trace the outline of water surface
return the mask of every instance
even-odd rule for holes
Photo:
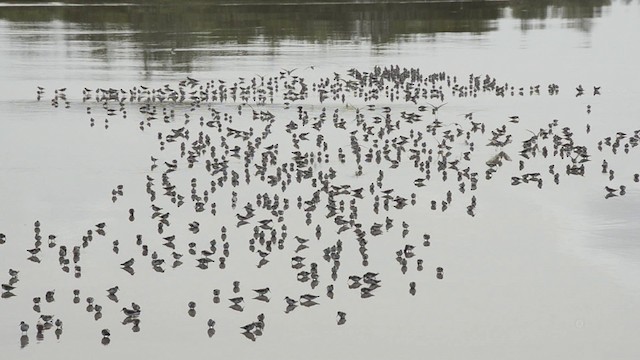
[[[8,237],[1,249],[5,284],[9,267],[21,270],[14,297],[0,300],[0,343],[10,358],[72,357],[193,356],[345,358],[390,358],[400,356],[436,356],[450,358],[636,358],[640,351],[635,338],[640,292],[637,283],[640,254],[636,239],[640,197],[632,175],[639,172],[637,147],[614,155],[609,148],[597,149],[597,142],[620,131],[631,135],[638,127],[637,59],[640,49],[633,38],[640,30],[640,1],[456,2],[213,3],[198,1],[183,3],[2,3],[0,16],[0,108],[2,128],[0,135],[0,231]],[[312,83],[338,74],[347,80],[349,68],[370,72],[390,65],[418,69],[424,74],[444,72],[465,84],[470,74],[493,77],[516,88],[501,98],[489,92],[474,97],[447,97],[437,116],[444,124],[458,123],[469,129],[465,113],[474,112],[473,120],[486,123],[486,134],[473,133],[476,149],[469,165],[480,171],[478,190],[460,193],[453,174],[444,182],[434,168],[428,186],[417,188],[412,181],[422,175],[407,161],[394,171],[386,164],[364,163],[363,174],[357,176],[353,160],[341,165],[335,158],[337,147],[349,151],[349,133],[326,125],[323,131],[332,162],[315,166],[314,171],[336,169],[336,183],[368,188],[382,168],[386,174],[384,186],[407,198],[416,193],[417,205],[373,214],[371,196],[358,203],[358,216],[365,229],[394,217],[394,227],[377,238],[369,235],[369,266],[364,267],[353,233],[336,234],[335,223],[316,210],[310,227],[295,202],[298,194],[309,200],[314,190],[308,183],[294,184],[280,196],[290,199],[285,250],[271,252],[269,265],[256,269],[259,257],[247,248],[254,224],[236,228],[236,214],[259,193],[280,191],[257,180],[236,189],[226,186],[211,195],[218,213],[194,213],[192,204],[177,208],[160,192],[162,166],[151,171],[150,155],[169,162],[181,155],[177,142],[160,151],[157,134],[187,126],[194,140],[199,131],[211,131],[212,139],[228,138],[230,147],[245,143],[197,124],[198,117],[210,115],[209,107],[235,117],[230,127],[260,133],[265,125],[252,120],[252,109],[236,101],[206,103],[192,112],[188,104],[155,103],[177,114],[169,123],[156,121],[140,130],[142,100],[126,103],[127,116],[109,116],[93,97],[84,101],[82,89],[178,86],[187,77],[230,84],[262,76],[279,78],[284,68]],[[526,171],[543,173],[544,187],[510,185],[512,176],[521,176],[518,164],[521,141],[554,120],[572,130],[575,141],[588,147],[591,157],[584,176],[562,176],[558,186],[548,172],[550,163],[561,173],[568,159],[537,157],[528,161]],[[354,130],[356,113],[362,112],[370,122],[388,105],[397,119],[402,111],[417,112],[420,103],[351,97],[320,103],[316,94],[287,106],[281,91],[273,104],[252,107],[274,113],[278,119],[265,145],[280,143],[282,155],[295,150],[283,125],[297,118],[298,104],[315,117],[337,110]],[[162,246],[161,237],[176,234],[177,251],[186,254],[189,242],[196,242],[199,251],[215,238],[221,253],[221,226],[229,229],[230,256],[223,271],[216,262],[207,270],[197,269],[191,257],[182,266],[157,273],[135,243],[136,233],[162,258],[170,259],[171,249]],[[38,219],[44,235],[54,234],[71,249],[96,223],[107,222],[107,232],[81,251],[82,277],[60,271],[56,252],[44,245],[40,264],[27,261]],[[515,141],[504,148],[512,158],[489,181],[484,179],[485,162],[498,151],[485,145],[492,130],[506,124]],[[289,259],[295,255],[294,235],[311,238],[310,248],[301,253],[319,266],[320,280],[316,289],[297,281]],[[59,340],[50,329],[38,341],[32,299],[55,288],[56,301],[42,304],[42,314],[53,314],[65,323]],[[331,265],[322,258],[322,250],[340,239],[345,243],[333,300],[326,297]],[[157,205],[171,210],[171,226],[159,235],[145,188],[146,175],[154,177],[158,195]],[[348,289],[347,275],[376,271],[383,283],[372,298],[361,300],[359,290]],[[197,178],[200,196],[210,181],[202,167],[182,168],[170,176],[183,195],[189,195],[191,178]],[[321,295],[318,306],[285,312],[284,296],[295,297],[305,293]],[[143,307],[139,333],[122,323],[121,307],[134,301]],[[264,335],[253,342],[241,335],[241,328],[262,313],[266,315]],[[394,253],[408,243],[418,245],[404,275]],[[85,310],[88,295],[105,308],[101,320]],[[272,290],[270,303],[252,300],[252,290],[267,286]],[[57,89],[65,88],[70,108],[51,106]],[[626,195],[605,199],[605,186],[627,185]],[[228,298],[243,295],[247,304],[243,313],[230,310]],[[19,322],[30,322],[29,344],[21,350]],[[136,257],[135,277],[121,270],[118,264]],[[119,303],[107,299],[105,288],[120,286]],[[426,123],[404,124],[400,132],[425,131]],[[315,151],[316,132],[309,128],[311,142],[301,144],[304,151]],[[479,200],[474,218],[465,212],[473,194]],[[600,172],[603,158],[616,173],[613,180]],[[446,212],[439,209],[447,191],[453,191],[453,200]],[[101,329],[111,329],[111,344],[101,345]],[[467,145],[459,138],[451,149],[460,157]],[[206,319],[216,319],[216,335],[208,337]],[[112,203],[111,192],[121,183],[125,194]],[[347,324],[336,325],[336,311],[347,312]],[[548,84],[559,84],[560,93],[551,97],[546,90]],[[189,300],[198,303],[195,317],[187,315]],[[200,222],[201,233],[191,234],[187,223]],[[238,207],[231,210],[231,191],[238,192]],[[81,302],[74,305],[72,289],[81,289]],[[243,181],[243,163],[230,162]],[[422,247],[422,234],[431,234],[431,247]],[[212,290],[221,289],[221,303],[212,302]],[[409,236],[402,238],[402,221],[410,225]],[[322,224],[323,236],[316,241],[315,224]],[[136,221],[128,221],[128,208],[136,209]],[[408,294],[411,280],[417,283],[416,296]],[[238,295],[231,290],[234,280],[242,282]],[[444,267],[445,277],[437,280],[435,268]],[[540,95],[530,94],[529,86],[540,85]],[[112,252],[112,241],[120,240],[119,254]],[[424,259],[424,271],[416,270],[417,258]],[[584,96],[575,97],[579,84],[586,89]],[[521,116],[518,125],[507,121],[512,115]],[[438,201],[438,211],[430,210],[430,200]],[[435,117],[428,110],[423,114],[430,123]],[[593,96],[593,86],[601,87],[601,95]],[[38,102],[37,86],[46,88]],[[376,111],[366,111],[366,104],[376,104]],[[258,219],[271,215],[260,209]],[[425,138],[431,148],[437,138]]]

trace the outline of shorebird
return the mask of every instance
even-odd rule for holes
[[[42,315],[41,314],[40,319],[46,323],[51,323],[49,322],[53,319],[53,315]]]
[[[291,297],[286,296],[285,299],[286,302],[288,306],[294,306],[299,301],[289,298]]]
[[[105,291],[107,291],[109,295],[115,296],[117,292],[119,289],[119,287],[117,286],[110,288]]]
[[[26,250],[31,254],[34,255],[38,254],[41,250],[41,249],[37,247],[35,248]]]
[[[317,298],[320,297],[315,295],[309,294],[305,294],[300,296],[300,299],[304,299],[306,301],[312,301]]]
[[[379,273],[368,272],[363,275],[363,280],[366,282],[375,279],[375,278],[378,274]]]
[[[289,69],[282,68],[283,71],[279,72],[281,73],[281,75],[287,74],[285,75],[291,75],[295,70],[296,72],[297,68]]]
[[[127,307],[123,307],[121,311],[123,311],[125,315],[129,317],[130,316],[137,316],[141,314],[140,310],[130,309],[125,308]]]
[[[428,103],[426,104],[432,107],[432,114],[435,115],[441,107],[442,107],[447,104],[446,102],[437,106],[436,106],[432,104]],[[420,107],[421,109],[424,109],[424,107]],[[423,111],[425,110],[421,110]]]
[[[269,286],[265,288],[258,289],[254,289],[252,290],[258,294],[258,295],[263,296],[270,292]]]
[[[298,241],[299,244],[304,244],[308,242],[310,240],[308,239],[302,238],[298,236],[293,237]]]
[[[248,332],[254,329],[255,327],[255,322],[254,324],[253,322],[246,325],[239,327],[247,332]]]
[[[128,260],[121,264],[122,267],[130,267],[134,264],[135,260],[132,258]]]
[[[29,325],[23,321],[21,321],[20,325],[20,329],[23,335],[24,334],[29,330]]]
[[[231,301],[234,305],[238,305],[244,301],[243,297],[233,297],[235,298],[230,298],[229,301]]]

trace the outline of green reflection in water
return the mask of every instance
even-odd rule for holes
[[[604,6],[610,5],[610,0],[536,0],[437,2],[367,1],[287,1],[277,0],[259,1],[153,0],[123,1],[82,1],[83,6],[74,6],[81,1],[63,1],[64,6],[41,2],[30,2],[31,6],[0,6],[0,20],[8,21],[8,27],[16,27],[15,35],[25,41],[46,40],[47,32],[26,35],[29,29],[41,30],[53,21],[61,22],[63,31],[67,30],[65,41],[84,41],[97,56],[115,43],[126,43],[142,51],[143,63],[159,62],[188,71],[189,66],[199,55],[197,50],[210,50],[220,44],[261,44],[276,50],[281,41],[288,40],[318,43],[327,43],[339,41],[370,41],[373,45],[405,41],[414,34],[430,36],[439,33],[461,32],[479,34],[497,29],[497,20],[504,17],[507,10],[515,18],[521,20],[521,29],[526,30],[532,28],[531,22],[553,18],[579,19],[572,27],[589,32],[591,18],[599,16]],[[236,50],[228,55],[237,55],[243,50]],[[104,56],[110,56],[108,50]]]

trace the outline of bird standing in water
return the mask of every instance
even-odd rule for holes
[[[20,329],[22,333],[22,334],[26,334],[29,329],[29,325],[23,321],[21,321],[20,325]]]

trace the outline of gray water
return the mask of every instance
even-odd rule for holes
[[[471,358],[636,359],[640,353],[636,337],[640,316],[639,184],[633,178],[640,170],[637,146],[623,147],[640,127],[637,59],[640,54],[640,1],[324,3],[217,3],[195,2],[179,3],[4,3],[0,5],[0,190],[0,231],[7,239],[0,247],[1,283],[9,285],[8,269],[20,270],[12,297],[0,299],[0,347],[4,358],[135,357],[217,356],[222,357],[381,359],[402,356],[465,359]],[[349,220],[349,201],[357,201],[357,221],[366,232],[368,265],[364,267],[353,228],[339,234],[332,217],[328,219],[324,192],[308,226],[296,200],[299,195],[307,202],[321,186],[293,179],[285,192],[254,177],[245,184],[243,160],[228,156],[230,169],[240,174],[239,185],[217,186],[202,212],[194,212],[190,180],[196,178],[198,197],[219,177],[206,172],[203,158],[190,169],[179,151],[182,141],[188,150],[201,131],[209,135],[220,156],[224,150],[221,135],[229,146],[247,149],[247,142],[227,133],[227,128],[253,132],[252,139],[263,133],[265,122],[252,119],[254,110],[272,113],[277,120],[253,160],[258,165],[267,145],[279,144],[278,164],[291,161],[292,135],[309,134],[299,151],[317,153],[316,136],[323,134],[330,162],[310,164],[314,173],[336,171],[332,184],[364,188],[362,199],[336,194],[335,201],[345,200],[343,216]],[[408,102],[383,96],[373,101],[342,90],[346,97],[321,102],[312,85],[323,79],[351,79],[349,69],[372,73],[376,66],[420,69],[421,74],[443,73],[465,86],[470,76],[495,78],[499,85],[510,84],[503,98],[492,90],[458,98],[442,80],[445,98]],[[188,77],[219,86],[273,77],[280,87],[271,104],[252,100],[205,101],[195,108],[187,101],[155,101],[158,120],[149,120],[139,110],[151,96],[129,98],[129,89],[178,87]],[[356,131],[363,155],[376,148],[358,124],[358,115],[377,130],[376,117],[385,117],[385,105],[402,126],[382,138],[395,141],[421,132],[434,155],[430,180],[418,188],[413,180],[424,177],[405,153],[397,169],[388,162],[363,162],[360,175],[350,145],[350,131]],[[583,176],[564,173],[569,160],[552,154],[553,140],[538,138],[551,154],[527,159],[519,155],[523,141],[555,121],[554,135],[569,127],[576,145],[585,145],[590,156]],[[446,130],[470,130],[472,121],[485,124],[487,130],[453,139],[448,159],[479,173],[476,191],[465,178],[465,193],[460,192],[455,170],[449,168],[446,182],[437,168],[437,146]],[[280,240],[284,223],[287,234],[281,251],[274,243],[267,265],[257,268],[260,257],[249,249],[249,241],[261,219],[271,219]],[[348,276],[376,272],[381,285],[370,298],[361,298],[359,289],[349,289]],[[409,202],[405,208],[373,211],[372,182],[376,196],[389,189]],[[281,222],[256,204],[257,193],[290,200]],[[175,158],[180,166],[168,176],[186,202],[179,208],[163,193],[161,175]],[[160,235],[146,188],[147,176],[152,177],[157,198],[153,203],[172,215]],[[209,269],[199,270],[187,244],[194,241],[198,256],[214,238],[218,242]],[[126,90],[124,105],[109,101],[112,117],[95,98],[97,88]],[[310,88],[305,100],[285,100],[285,83],[293,83],[303,77]],[[337,280],[331,280],[331,264],[321,257],[339,239],[343,243]],[[255,321],[258,314],[265,314],[265,328],[254,342],[242,335],[240,327]],[[298,299],[304,293],[319,295],[315,307],[299,306],[287,314],[284,296]],[[36,326],[41,313],[63,321],[62,332],[57,338],[55,325],[38,336]],[[42,244],[38,263],[28,260],[36,219],[41,225]],[[501,148],[486,146],[495,130],[505,125],[513,141]],[[142,306],[138,332],[122,322],[132,301]],[[80,251],[81,277],[76,277],[70,249],[81,244],[89,229],[94,239]],[[234,119],[221,122],[224,132],[199,123],[200,116],[210,121],[212,109]],[[502,150],[510,156],[488,181],[486,162]],[[172,269],[173,257],[161,238],[176,234],[175,251],[184,254],[181,265]],[[314,262],[318,265],[318,287],[295,279]],[[415,246],[404,275],[394,253],[408,244]],[[512,177],[541,172],[542,188],[534,182],[512,186]],[[160,145],[158,138],[184,127],[191,137]],[[373,224],[390,217],[394,226],[377,237],[369,233]],[[57,259],[60,244],[69,248],[70,270],[64,273]],[[257,215],[238,228],[238,217],[250,201]],[[616,153],[601,140],[625,132]],[[239,295],[246,299],[243,312],[231,310],[228,299]],[[254,301],[254,289],[270,287],[269,302]],[[87,296],[103,307],[101,319],[87,309]],[[150,264],[153,251],[167,262],[158,273]],[[310,239],[308,249],[296,253],[295,235]],[[292,270],[290,258],[296,255],[306,257],[304,269]],[[422,121],[411,124],[400,117],[403,111],[422,115]],[[325,109],[327,119],[320,132],[310,126]],[[230,245],[225,269],[218,268],[224,242]],[[433,136],[425,131],[436,118],[444,125]],[[119,285],[118,303],[108,299],[106,289]],[[313,119],[305,126],[298,119],[298,105]],[[27,344],[19,331],[20,320],[30,324]],[[133,277],[118,265],[134,257]],[[613,179],[600,171],[604,159],[615,172]],[[150,250],[147,257],[135,242],[138,233]],[[331,121],[336,110],[346,129],[336,128]],[[110,329],[110,344],[102,345],[101,329]],[[548,168],[553,163],[560,176],[557,186]],[[33,297],[42,297],[40,314],[33,310]],[[466,211],[473,195],[478,199],[471,217]],[[292,120],[301,126],[289,134],[284,126]],[[55,288],[55,302],[46,302],[44,293]],[[346,312],[346,324],[337,325],[337,311]],[[106,222],[105,236],[97,234],[95,224]],[[216,321],[214,335],[207,334],[209,317]],[[116,185],[123,185],[123,195],[111,200]],[[47,235],[56,234],[56,247],[47,247]],[[192,234],[187,224],[198,221],[201,231]],[[549,95],[548,84],[558,84],[559,94]],[[188,302],[196,301],[196,315],[188,314]],[[335,286],[333,300],[325,295],[328,284]],[[620,195],[606,199],[605,185]],[[338,161],[337,148],[344,149],[346,163]],[[73,289],[80,289],[80,303],[73,303]],[[213,303],[213,289],[220,289],[220,303]],[[430,234],[430,247],[423,246],[423,234]],[[411,281],[416,282],[416,295],[408,293]],[[385,173],[381,186],[376,185],[380,169]],[[427,101],[435,106],[445,103],[434,115]],[[240,292],[234,293],[232,281],[240,281]],[[453,199],[442,211],[447,191]],[[54,91],[65,87],[66,101]],[[237,206],[232,209],[232,191],[237,193]],[[462,157],[475,143],[469,161]],[[135,209],[135,222],[128,219],[130,208]],[[436,278],[438,267],[444,268],[444,278]],[[424,260],[424,270],[417,270],[417,259]],[[409,233],[403,238],[402,223],[407,223]],[[174,114],[163,121],[163,109]],[[323,229],[317,240],[316,224]],[[579,84],[585,93],[576,97]],[[159,158],[154,169],[150,157]],[[83,100],[84,88],[92,94]]]

